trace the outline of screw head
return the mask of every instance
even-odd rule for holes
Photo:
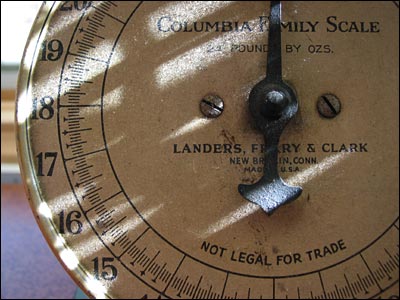
[[[201,111],[204,115],[205,116],[209,118],[214,118],[219,117],[222,113],[224,109],[224,103],[221,97],[218,96],[214,94],[209,94],[205,96],[204,96],[200,102],[200,109]]]
[[[320,115],[325,118],[333,118],[337,116],[341,111],[341,103],[339,99],[336,95],[332,94],[323,94],[318,98],[317,105],[317,109]]]

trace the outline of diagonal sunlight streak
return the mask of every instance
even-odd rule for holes
[[[147,29],[148,27],[150,31],[150,36],[158,40],[161,40],[167,38],[175,33],[172,29],[168,30],[168,26],[162,22],[164,21],[171,23],[179,24],[190,23],[201,19],[209,15],[211,15],[233,3],[233,1],[181,1],[179,2],[171,3],[157,10],[149,16]]]
[[[172,139],[174,139],[198,129],[205,126],[211,122],[211,119],[203,118],[199,118],[197,117],[177,129],[169,135],[161,140],[160,143],[163,143]]]
[[[60,257],[61,259],[69,270],[73,270],[77,268],[79,264],[79,261],[77,257],[73,251],[67,248],[60,250]]]
[[[247,203],[241,206],[237,209],[216,222],[207,228],[201,236],[202,238],[206,238],[213,234],[214,234],[233,224],[257,211],[260,207],[254,203],[248,202]]]
[[[96,234],[86,238],[82,241],[80,246],[85,249],[85,254],[81,253],[81,258],[85,258],[89,257],[94,254],[97,248],[92,246],[99,242],[99,238]],[[119,228],[123,231],[130,232],[134,232],[137,228],[139,226],[144,224],[143,219],[135,213],[133,218],[131,215],[129,222],[124,224]],[[152,217],[164,207],[164,204],[160,204],[156,206],[151,207],[141,213],[142,217],[146,220],[148,220]],[[113,240],[108,239],[113,237],[111,236],[107,237],[103,237],[103,241],[108,244]],[[132,209],[129,203],[122,204],[127,209]]]
[[[60,77],[60,70],[58,69],[45,74],[39,74],[41,70],[39,64],[32,64],[32,74],[34,74],[30,81],[35,82],[35,88],[31,83],[27,88],[23,86],[18,87],[17,103],[18,107],[17,112],[17,120],[19,124],[22,124],[28,120],[32,113],[33,93],[37,86],[41,88],[41,93],[57,100],[59,94],[62,102],[62,96],[74,88],[68,85],[64,78],[70,76],[66,70],[62,75],[64,80],[59,85]],[[107,93],[104,97],[107,101],[103,107],[105,111],[120,106],[123,101],[124,90],[124,86],[120,85]],[[89,70],[82,75],[85,81],[93,81],[102,82],[106,68],[106,65],[102,63],[94,63],[88,62]],[[95,95],[89,84],[82,84],[81,88],[88,91],[88,95],[92,98],[91,104],[101,104],[101,90],[96,91]],[[108,68],[113,68],[121,64],[125,57],[121,50],[118,54],[114,54],[112,59]],[[100,51],[112,44],[103,43],[98,46]],[[33,46],[29,44],[27,47],[27,53],[34,51],[34,44]],[[20,68],[25,68],[24,72],[28,73],[29,69],[25,62]],[[87,113],[94,113],[97,111],[95,110],[86,109]],[[61,89],[60,94],[58,90],[59,86]]]
[[[164,204],[162,203],[157,206],[150,208],[142,213],[142,217],[146,220],[149,220],[149,218],[162,208],[163,208]],[[126,230],[129,230],[133,231],[136,227],[143,223],[142,219],[141,218],[137,218],[134,222],[131,223],[129,227],[126,228]]]
[[[122,105],[123,101],[126,100],[124,96],[125,96],[125,88],[123,85],[119,85],[121,86],[116,87],[112,90],[108,92],[107,93],[103,98],[103,112],[111,112],[118,107]],[[97,99],[92,102],[92,104],[96,104],[101,100]]]
[[[58,216],[57,211],[70,209],[71,207],[76,208],[76,199],[73,192],[68,192],[55,198],[51,203],[41,202],[38,208],[39,217],[51,220],[54,224],[58,223],[57,216]],[[73,270],[77,268],[79,264],[79,260],[74,252],[69,249],[63,235],[57,235],[53,245],[60,250],[60,256],[64,263],[69,269]],[[128,222],[121,226],[121,230],[128,232],[134,232],[138,226],[144,224],[143,219],[148,220],[151,218],[164,207],[164,202],[144,210],[141,214],[142,218],[134,212],[134,218],[131,217]],[[133,209],[131,204],[137,205],[145,200],[145,195],[139,195],[132,198],[130,203],[127,201],[113,207],[118,212],[112,217],[117,218],[122,216]],[[78,257],[83,258],[89,257],[98,249],[92,245],[96,245],[99,241],[99,238],[98,235],[86,236],[83,242],[81,242],[80,247],[86,249],[84,253],[80,253]],[[79,199],[82,196],[81,191],[75,191],[76,195]],[[101,230],[100,226],[94,229]]]
[[[104,285],[102,281],[99,280],[92,276],[93,275],[88,274],[84,281],[84,284],[90,293],[97,299],[105,299],[109,298],[106,293],[107,293],[108,288]]]
[[[350,152],[343,152],[325,158],[318,164],[314,165],[295,175],[287,179],[286,182],[290,185],[303,185],[316,177],[321,175],[325,172],[345,159],[349,157]],[[203,238],[207,238],[207,237],[220,231],[259,210],[260,208],[258,205],[248,202],[211,225],[207,228],[201,236]]]
[[[49,206],[46,202],[41,202],[38,207],[38,211],[39,215],[45,218],[51,219],[52,218],[52,214],[51,210]]]
[[[291,177],[286,180],[287,184],[295,186],[298,185],[302,185],[310,181],[316,177],[321,175],[329,169],[344,159],[349,157],[350,152],[340,152],[340,153],[327,157],[317,164],[313,165]]]
[[[155,71],[155,80],[161,88],[165,88],[194,74],[201,70],[206,68],[210,65],[215,63],[221,60],[225,60],[231,57],[235,52],[230,50],[233,44],[237,44],[254,41],[256,36],[257,36],[263,33],[258,33],[250,34],[244,31],[242,32],[229,32],[202,44],[166,62],[158,67]],[[210,51],[210,49],[222,49],[218,51]],[[251,20],[250,22],[256,22],[256,20]]]
[[[73,192],[69,191],[65,193],[54,197],[54,198],[47,202],[43,201],[41,201],[38,207],[38,213],[43,217],[50,219],[56,218],[57,214],[52,212],[55,212],[72,208],[70,207],[75,207],[76,203],[76,199]],[[77,191],[76,194],[78,198],[82,196],[83,192],[81,192]],[[41,195],[42,200],[45,197]]]

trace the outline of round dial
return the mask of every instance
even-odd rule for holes
[[[268,32],[271,27],[269,2],[206,2],[67,1],[44,3],[31,32],[22,62],[18,90],[17,117],[20,164],[32,208],[45,237],[62,264],[83,290],[93,297],[128,298],[320,298],[361,298],[398,297],[399,263],[399,182],[398,163],[399,145],[398,2],[283,2],[279,21],[281,36],[281,76],[296,96],[298,111],[282,130],[275,146],[277,173],[288,185],[301,187],[301,195],[270,213],[238,192],[238,185],[255,183],[267,173],[269,135],[264,137],[251,113],[249,96],[254,86],[265,77],[269,52]],[[281,187],[266,189],[265,196],[275,199],[284,192]]]

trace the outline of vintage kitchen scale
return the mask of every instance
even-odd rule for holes
[[[19,77],[17,110],[18,148],[22,174],[32,209],[47,241],[66,270],[89,296],[99,298],[265,299],[296,298],[332,299],[345,298],[399,298],[399,1],[357,2],[229,2],[46,1],[40,10],[27,43]]]

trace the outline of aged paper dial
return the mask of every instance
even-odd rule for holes
[[[245,199],[238,191],[238,184],[256,182],[263,174],[265,144],[249,112],[249,92],[266,74],[269,2],[171,2],[66,1],[44,3],[30,34],[20,72],[16,118],[18,123],[18,146],[21,168],[32,208],[45,237],[63,266],[88,295],[99,298],[258,298],[398,298],[399,262],[399,167],[398,2],[283,2],[281,23],[282,47],[282,78],[295,89],[299,105],[297,113],[282,132],[278,147],[278,168],[280,176],[289,184],[301,186],[303,192],[297,199],[268,214],[256,204]]]

